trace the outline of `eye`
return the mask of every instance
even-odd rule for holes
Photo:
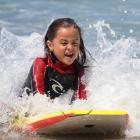
[[[65,46],[67,45],[67,42],[61,42],[62,45]]]
[[[61,45],[66,46],[68,43],[68,41],[66,40],[61,40],[60,43]]]
[[[79,44],[80,43],[76,42],[71,43],[74,45],[72,46],[79,46]]]

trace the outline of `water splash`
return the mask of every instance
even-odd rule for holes
[[[94,52],[94,56],[97,61],[97,62],[91,70],[90,78],[88,84],[89,82],[87,89],[89,92],[89,101],[90,99],[89,105],[90,107],[104,109],[102,108],[109,109],[122,109],[127,110],[130,115],[132,124],[132,129],[127,132],[127,135],[136,136],[134,135],[139,136],[140,135],[139,131],[137,131],[139,127],[138,123],[139,123],[138,117],[140,114],[138,110],[140,110],[138,108],[140,104],[139,102],[140,98],[139,91],[140,93],[140,87],[138,86],[140,81],[140,58],[139,60],[140,48],[139,41],[138,41],[134,38],[130,37],[126,38],[122,37],[118,39],[108,24],[106,24],[103,22],[99,22],[94,26],[96,31],[97,31],[97,44]],[[104,32],[104,30],[108,30],[108,32]]]
[[[35,57],[43,55],[43,36],[37,33],[33,33],[29,36],[24,36],[20,37],[15,35],[3,28],[0,35],[0,76],[1,77],[0,86],[1,86],[0,91],[1,98],[0,100],[1,106],[4,104],[3,108],[0,113],[0,123],[2,124],[9,123],[9,127],[12,120],[8,119],[14,117],[17,113],[21,118],[26,116],[25,115],[27,112],[29,116],[34,116],[45,112],[50,113],[57,111],[63,111],[69,109],[123,109],[128,111],[130,115],[132,124],[132,129],[125,133],[128,135],[133,136],[133,135],[140,136],[139,130],[138,119],[140,115],[139,111],[138,111],[140,96],[139,94],[140,90],[139,84],[140,80],[140,63],[139,59],[140,53],[140,43],[134,38],[130,37],[126,38],[122,36],[123,37],[118,38],[115,32],[111,29],[110,25],[101,20],[95,24],[90,24],[90,30],[94,29],[97,34],[97,38],[96,45],[93,49],[93,57],[97,60],[92,62],[92,66],[86,71],[87,81],[88,101],[77,101],[70,105],[69,102],[69,98],[72,93],[70,90],[66,97],[61,97],[61,99],[56,99],[53,101],[51,101],[45,96],[37,94],[33,97],[23,96],[23,98],[17,98],[17,96],[21,91],[22,84],[23,84],[33,61]],[[9,114],[4,113],[8,109]]]
[[[2,131],[6,133],[6,131],[8,132],[11,128],[12,115],[13,116],[14,116],[17,109],[15,103],[16,105],[17,100],[16,96],[21,90],[22,84],[23,84],[29,69],[33,60],[36,56],[41,54],[43,51],[43,47],[39,47],[42,45],[42,36],[37,33],[33,33],[28,37],[20,37],[15,35],[3,28],[0,33],[0,66],[1,64],[0,73],[1,80],[0,83],[0,96],[1,94],[0,103],[0,107],[2,108],[0,112],[0,124],[7,126],[5,127],[1,127]]]

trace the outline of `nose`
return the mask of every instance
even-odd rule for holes
[[[68,44],[67,49],[71,51],[72,51],[74,47],[73,46],[72,44]]]

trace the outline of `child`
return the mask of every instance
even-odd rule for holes
[[[32,66],[29,74],[26,81],[25,82],[24,88],[26,92],[29,96],[30,93],[36,94],[35,93],[45,94],[52,99],[53,99],[67,93],[68,90],[73,90],[73,100],[78,99],[86,99],[86,94],[85,87],[82,76],[84,75],[84,65],[86,61],[86,55],[80,27],[76,24],[74,20],[69,18],[61,18],[53,21],[51,25],[49,27],[44,40],[45,53],[45,57],[43,58],[36,58]]]

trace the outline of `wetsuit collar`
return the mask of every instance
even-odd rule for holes
[[[52,67],[56,69],[61,71],[62,72],[63,71],[65,73],[72,73],[74,70],[73,64],[69,65],[67,65],[59,61],[53,53],[50,53],[52,54],[48,56],[51,61],[52,65]]]

